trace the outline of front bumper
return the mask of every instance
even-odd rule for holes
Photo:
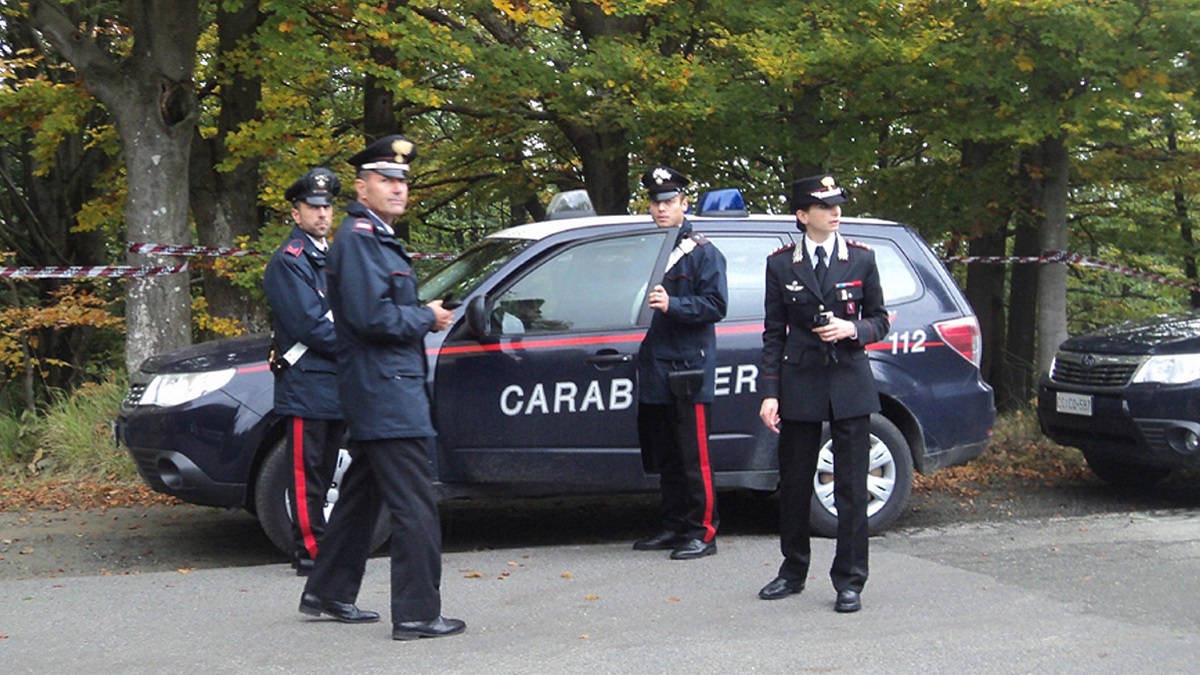
[[[248,485],[257,455],[270,422],[224,395],[218,393],[185,405],[168,408],[123,405],[115,425],[116,440],[128,449],[140,476],[152,489],[194,504],[232,508],[246,508]]]
[[[1057,443],[1104,455],[1120,461],[1175,468],[1200,467],[1200,386],[1131,385],[1117,390],[1112,389],[1064,387],[1043,378],[1039,386],[1038,405],[1039,422],[1044,434]],[[1090,415],[1071,414],[1057,411],[1056,403],[1059,392],[1091,396],[1092,408]]]

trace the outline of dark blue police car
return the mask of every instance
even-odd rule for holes
[[[442,498],[653,491],[658,477],[644,473],[637,444],[635,354],[651,319],[645,293],[671,252],[671,236],[645,215],[570,218],[518,226],[490,235],[423,281],[421,295],[425,300],[450,296],[464,301],[452,329],[428,336],[429,382],[439,435],[432,456]],[[965,462],[985,451],[995,417],[992,389],[979,378],[980,334],[972,309],[927,244],[909,227],[881,220],[842,218],[842,233],[876,251],[893,332],[868,348],[883,405],[872,421],[869,521],[873,532],[888,526],[903,512],[914,474]],[[282,422],[272,411],[272,376],[266,364],[267,337],[255,336],[213,342],[148,359],[136,374],[117,421],[118,437],[129,449],[142,477],[155,489],[197,504],[244,508],[256,514],[271,540],[288,551],[286,450]],[[748,215],[736,195],[724,194],[722,207],[701,208],[690,218],[696,229],[720,247],[728,262],[728,317],[717,326],[719,360],[709,442],[717,487],[772,491],[777,487],[776,436],[758,421],[758,383],[766,255],[799,237],[793,217]],[[815,477],[814,531],[828,535],[835,531],[831,453],[825,448]]]

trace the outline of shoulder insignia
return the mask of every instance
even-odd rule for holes
[[[790,252],[795,249],[795,243],[789,243],[777,249],[771,253],[768,257],[772,257],[781,253]]]
[[[689,238],[696,242],[697,245],[703,246],[707,245],[711,243],[708,239],[701,234],[694,232],[690,233]]]
[[[354,221],[354,230],[372,232],[374,231],[374,225],[371,220],[363,218],[359,218]]]
[[[284,253],[296,258],[298,258],[303,254],[304,248],[304,244],[302,240],[298,239],[293,239],[288,242],[284,249]]]
[[[870,247],[860,242],[848,239],[845,239],[847,246],[854,247],[869,251],[872,250]]]

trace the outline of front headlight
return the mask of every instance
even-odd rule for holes
[[[1133,383],[1143,383],[1182,384],[1200,379],[1200,354],[1181,354],[1173,355],[1152,356],[1141,365],[1132,378]]]
[[[185,403],[221,388],[230,381],[236,372],[236,369],[230,368],[217,371],[157,375],[147,386],[139,401],[139,405],[173,406]]]

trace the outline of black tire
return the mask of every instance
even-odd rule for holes
[[[289,455],[285,436],[273,445],[262,463],[255,479],[255,512],[261,528],[274,545],[290,557],[293,551],[290,508],[291,490]],[[390,525],[386,508],[382,508],[373,528],[371,538],[371,550],[376,551],[385,544],[390,535]],[[348,464],[348,456],[341,459]]]
[[[904,510],[912,489],[914,467],[910,447],[902,433],[891,421],[879,414],[873,414],[870,419],[871,451],[872,457],[868,479],[868,526],[871,534],[882,532],[897,520]],[[833,485],[831,442],[827,428],[823,438],[817,472],[814,478],[814,491],[810,522],[811,532],[819,536],[836,537],[837,517],[833,501]]]
[[[1107,483],[1117,488],[1134,491],[1147,491],[1161,483],[1171,472],[1172,468],[1132,463],[1112,458],[1111,456],[1085,450],[1083,454],[1090,470]]]

